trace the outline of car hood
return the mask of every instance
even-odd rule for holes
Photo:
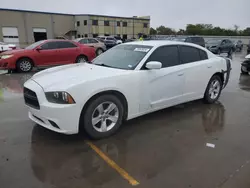
[[[22,49],[19,49],[15,50],[8,51],[1,53],[1,55],[5,55],[16,54],[29,52],[32,50]]]
[[[61,66],[48,69],[40,72],[34,75],[31,79],[38,83],[40,86],[46,90],[51,90],[56,89],[67,88],[76,85],[76,84],[91,81],[119,75],[121,75],[128,72],[127,70],[117,69],[100,66],[95,65],[87,63],[81,63],[77,64],[74,64]]]

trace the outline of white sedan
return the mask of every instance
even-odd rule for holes
[[[0,43],[0,53],[5,51],[12,50],[16,49],[16,45],[12,44],[8,44],[1,42]]]
[[[195,44],[170,41],[138,41],[119,45],[111,49],[99,56],[91,62],[62,66],[49,69],[40,72],[36,74],[24,84],[24,97],[26,105],[29,107],[29,118],[38,124],[53,131],[66,134],[73,134],[77,133],[81,130],[85,130],[92,138],[99,139],[109,136],[116,132],[122,124],[123,120],[127,120],[162,109],[190,101],[203,98],[205,102],[212,103],[218,100],[222,90],[228,82],[231,68],[231,60],[216,56],[204,48]]]

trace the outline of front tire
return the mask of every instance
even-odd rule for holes
[[[220,96],[222,89],[223,84],[222,83],[220,76],[216,75],[214,75],[210,80],[206,89],[204,96],[204,102],[210,104],[211,104],[217,101]]]
[[[27,58],[22,58],[18,60],[16,64],[16,69],[17,67],[18,72],[26,72],[24,73],[29,72],[33,69],[33,61],[32,63],[31,59]]]
[[[98,56],[104,52],[101,48],[98,48],[96,51],[96,56]]]
[[[248,72],[244,70],[243,66],[241,66],[241,73],[245,75],[248,75]]]
[[[124,112],[124,108],[121,101],[115,96],[113,95],[103,95],[93,100],[88,106],[86,110],[82,115],[83,115],[83,123],[84,129],[91,138],[95,139],[99,139],[111,136],[113,134],[119,129],[122,123]]]

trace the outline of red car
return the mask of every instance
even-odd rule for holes
[[[27,72],[31,71],[33,67],[48,67],[52,66],[83,62],[90,61],[96,57],[95,48],[89,47],[72,41],[66,40],[44,40],[35,43],[29,46],[24,49],[18,50],[7,51],[0,54],[0,70],[16,70],[20,72]]]

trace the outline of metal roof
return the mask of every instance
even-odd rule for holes
[[[151,20],[146,18],[140,17],[129,17],[113,16],[105,15],[89,14],[77,14],[61,13],[52,12],[36,11],[30,10],[16,9],[0,8],[0,11],[12,11],[21,12],[36,13],[49,14],[60,15],[77,16],[91,16],[106,17],[115,18],[128,19],[132,19],[147,20]]]

